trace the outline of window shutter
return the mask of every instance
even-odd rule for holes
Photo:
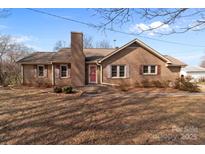
[[[129,78],[130,76],[129,67],[128,63],[125,67],[126,71],[126,78]]]
[[[70,64],[68,64],[68,71],[67,69],[68,73],[68,77],[70,77],[71,67],[70,69]]]
[[[37,65],[33,65],[33,70],[35,79],[38,75],[36,74],[38,73],[37,70]]]
[[[140,75],[143,75],[143,65],[140,65],[139,72]]]
[[[107,77],[110,78],[111,78],[111,65],[108,65],[107,68]]]
[[[44,71],[44,77],[48,77],[48,65],[45,65],[44,68],[45,68]]]
[[[161,66],[159,65],[157,65],[157,74],[160,75],[161,73]]]
[[[60,76],[60,67],[61,66],[57,65],[55,67],[55,78],[59,78]]]

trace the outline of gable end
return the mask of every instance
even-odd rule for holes
[[[135,39],[131,41],[118,49],[117,49],[100,60],[98,62],[100,63],[107,59],[108,58],[116,54],[120,51],[127,47],[135,48],[137,47],[141,47],[145,49],[149,52],[155,56],[159,58],[168,64],[171,64],[171,61],[152,48],[147,45],[141,41],[137,39]]]

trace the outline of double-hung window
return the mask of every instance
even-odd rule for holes
[[[111,68],[111,77],[114,78],[124,78],[125,76],[125,65],[112,65]]]
[[[117,77],[117,65],[112,65],[111,68],[111,76],[113,77]]]
[[[125,77],[125,66],[124,65],[120,65],[119,68],[119,77]]]
[[[143,74],[146,75],[156,75],[157,73],[157,65],[143,65]]]
[[[68,77],[68,65],[60,65],[60,74],[62,78],[64,78]]]

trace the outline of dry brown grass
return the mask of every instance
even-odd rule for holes
[[[109,91],[94,95],[77,96],[72,97],[65,94],[53,94],[51,89],[39,89],[24,87],[4,90],[0,89],[0,144],[204,144],[205,138],[205,97],[202,95],[169,96],[158,94],[165,92],[171,92],[173,91],[162,89],[158,90],[154,89],[146,89],[139,91],[120,92],[114,91]],[[184,138],[187,134],[191,134],[195,137]],[[192,128],[197,129],[196,131],[190,131]],[[176,132],[173,128],[178,128]]]
[[[202,83],[198,84],[198,85],[202,92],[205,92],[205,83]]]

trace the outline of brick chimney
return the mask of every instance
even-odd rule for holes
[[[85,84],[85,56],[83,52],[83,33],[77,32],[71,32],[71,52],[72,56],[71,71],[71,82],[72,86],[76,87],[79,86],[84,86]]]

